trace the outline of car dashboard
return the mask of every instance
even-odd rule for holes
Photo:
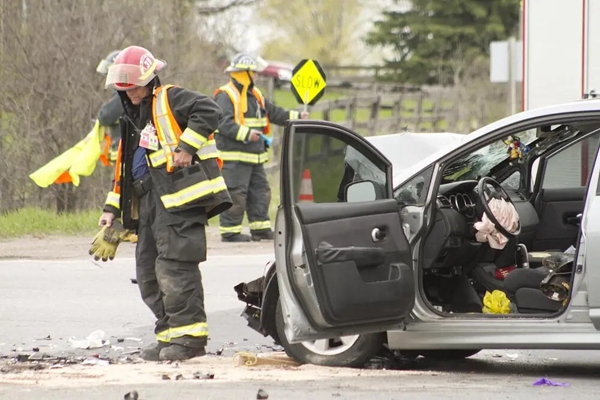
[[[423,269],[440,269],[449,268],[468,263],[482,244],[476,241],[474,224],[482,219],[483,209],[478,203],[477,181],[473,180],[455,182],[441,185],[437,197],[433,225],[426,238],[423,250]],[[536,210],[523,194],[516,190],[505,188],[517,211],[521,222],[520,242],[527,240],[529,236],[533,236],[539,220]]]

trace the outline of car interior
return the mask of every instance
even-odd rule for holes
[[[586,190],[598,147],[600,121],[542,126],[484,145],[479,149],[447,163],[439,183],[434,214],[421,248],[421,288],[432,309],[444,314],[480,313],[486,316],[496,317],[500,314],[539,316],[557,314],[568,304],[568,291],[571,285],[574,254],[578,243],[579,228]],[[492,200],[512,204],[518,215],[518,229],[509,231],[490,207]],[[477,237],[477,223],[484,219],[484,215],[507,240],[503,245],[494,245],[489,236],[487,241]],[[511,311],[484,313],[484,299],[496,290],[510,300]],[[396,196],[399,203],[409,205],[423,188],[413,182],[410,187],[401,188]]]

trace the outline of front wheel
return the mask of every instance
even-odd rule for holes
[[[293,344],[289,343],[284,332],[284,323],[281,305],[278,299],[275,318],[276,329],[282,346],[288,356],[301,363],[306,364],[312,364],[325,366],[348,367],[362,367],[381,350],[385,341],[385,333],[381,333],[357,335],[338,337],[313,341],[309,341]]]

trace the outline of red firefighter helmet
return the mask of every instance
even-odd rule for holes
[[[150,51],[142,47],[136,46],[129,46],[121,51],[115,59],[114,64],[109,67],[105,87],[113,86],[117,91],[125,91],[136,87],[145,86],[154,79],[160,71],[166,67],[167,63],[154,57]]]

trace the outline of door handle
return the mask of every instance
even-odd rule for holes
[[[385,233],[385,228],[384,228],[377,227],[372,230],[371,235],[373,241],[376,242],[384,241],[387,236],[386,231]]]

